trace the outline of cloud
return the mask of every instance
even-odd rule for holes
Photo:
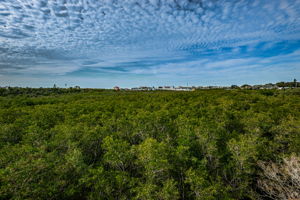
[[[212,70],[216,68],[229,70],[237,65],[245,65],[239,62],[253,63],[259,61],[258,57],[274,57],[280,54],[289,54],[299,48],[300,34],[300,1],[294,0],[269,1],[265,0],[241,1],[217,0],[183,0],[179,1],[171,0],[32,0],[25,1],[15,0],[1,0],[0,5],[0,74],[7,75],[16,73],[25,75],[36,74],[63,75],[73,74],[77,71],[83,72],[92,70],[100,73],[109,75],[113,73],[122,74],[156,74],[160,73],[171,74],[175,71],[185,74],[195,70],[202,71]]]
[[[262,57],[241,58],[229,59],[225,57],[218,60],[203,59],[195,60],[187,62],[170,62],[166,64],[156,65],[149,67],[151,68],[144,69],[140,68],[131,70],[131,73],[134,73],[148,75],[152,74],[155,75],[166,75],[169,77],[175,77],[179,78],[188,77],[194,77],[198,75],[210,77],[211,74],[227,77],[234,74],[239,73],[239,74],[253,72],[257,73],[269,71],[270,73],[274,70],[287,71],[294,70],[295,66],[299,68],[300,58],[300,49],[291,53],[283,55],[275,55],[270,57],[260,58]]]

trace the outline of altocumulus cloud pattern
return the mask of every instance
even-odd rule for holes
[[[256,83],[263,79],[267,81],[274,81],[291,78],[300,74],[300,0],[294,0],[178,0],[0,0],[0,84],[17,84],[35,86],[46,85],[54,80],[60,83],[78,83],[88,87],[110,87],[115,84],[122,84],[128,86],[137,84],[154,85],[163,83],[170,84],[182,84],[188,82],[196,84],[207,84]]]

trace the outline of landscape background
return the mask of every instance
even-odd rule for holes
[[[300,0],[0,0],[0,200],[166,200],[300,200]]]

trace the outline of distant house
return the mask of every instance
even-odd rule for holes
[[[252,89],[252,86],[247,84],[242,85],[240,88],[243,89]]]
[[[195,88],[194,87],[190,87],[186,86],[187,87],[181,86],[177,87],[176,86],[175,90],[180,91],[191,91]]]
[[[253,84],[252,89],[256,90],[263,89],[263,85],[254,85]]]
[[[120,89],[120,87],[116,86],[113,88],[115,91],[119,91]]]
[[[278,86],[274,84],[270,83],[268,84],[266,84],[262,87],[265,89],[278,89]]]
[[[132,89],[130,90],[139,91],[147,91],[154,90],[154,88],[153,87],[141,86],[139,87],[130,88]]]
[[[150,90],[154,90],[152,89],[154,88],[145,86],[141,86],[140,85],[139,90],[143,90],[147,91]]]
[[[160,86],[156,89],[159,90],[171,90],[174,88],[170,86]]]

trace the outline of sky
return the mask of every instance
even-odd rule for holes
[[[43,87],[51,87],[55,84],[60,87],[69,87],[77,85],[90,88],[110,88],[114,86],[126,87],[167,85],[176,86],[224,85],[259,84],[300,79],[300,0],[0,0],[0,86]]]

